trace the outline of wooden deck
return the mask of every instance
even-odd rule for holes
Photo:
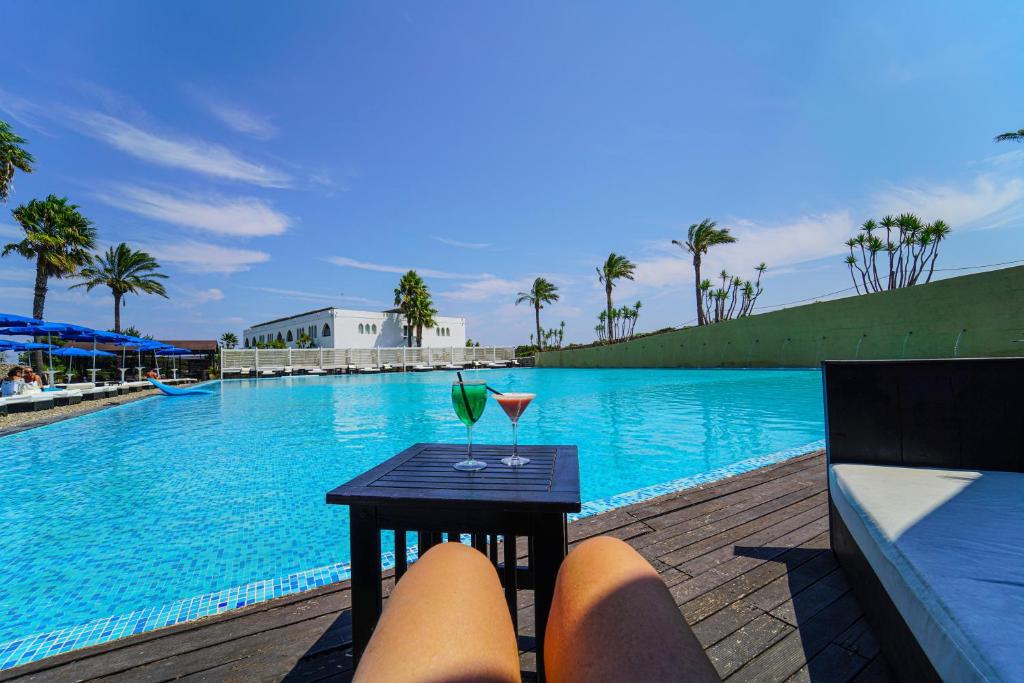
[[[729,681],[888,681],[891,677],[858,605],[829,550],[824,454],[818,453],[575,522],[568,527],[571,544],[602,533],[619,537],[633,545],[656,566],[721,676]],[[180,678],[190,681],[347,681],[351,676],[348,582],[54,657],[0,673],[0,680],[49,681],[161,681]],[[521,637],[524,680],[531,680],[535,662],[532,651],[530,593],[521,591],[519,622],[528,637]]]

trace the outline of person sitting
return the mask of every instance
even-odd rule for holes
[[[160,379],[159,370],[156,368],[152,368],[146,375],[147,378],[156,380]]]
[[[39,375],[35,374],[31,367],[24,370],[24,381],[18,393],[22,395],[40,393],[42,390],[42,381]]]
[[[0,387],[0,397],[7,397],[17,395],[24,383],[24,373],[21,367],[15,366],[8,371],[7,376]]]

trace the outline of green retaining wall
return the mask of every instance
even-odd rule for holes
[[[612,345],[544,352],[537,356],[537,367],[814,367],[825,359],[875,359],[1024,356],[1024,266],[940,280],[909,288],[799,306],[708,326],[688,328]],[[685,291],[680,293],[680,304],[687,302]]]

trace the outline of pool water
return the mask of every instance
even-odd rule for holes
[[[213,383],[211,396],[179,398],[156,397],[0,438],[0,669],[81,646],[212,613],[343,578],[349,551],[346,507],[325,505],[324,493],[415,442],[464,442],[466,434],[450,403],[451,372],[365,376],[319,377]],[[596,501],[664,482],[719,472],[753,457],[817,445],[823,434],[820,372],[803,370],[596,370],[520,369],[470,372],[502,390],[534,392],[538,395],[520,420],[520,443],[577,444],[583,501]],[[510,421],[493,400],[475,429],[476,442],[510,443]]]

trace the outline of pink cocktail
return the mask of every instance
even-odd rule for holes
[[[503,464],[512,467],[522,466],[528,463],[530,459],[518,457],[517,448],[517,425],[519,419],[536,395],[532,393],[506,393],[493,396],[511,420],[513,428],[513,455],[502,459]]]

